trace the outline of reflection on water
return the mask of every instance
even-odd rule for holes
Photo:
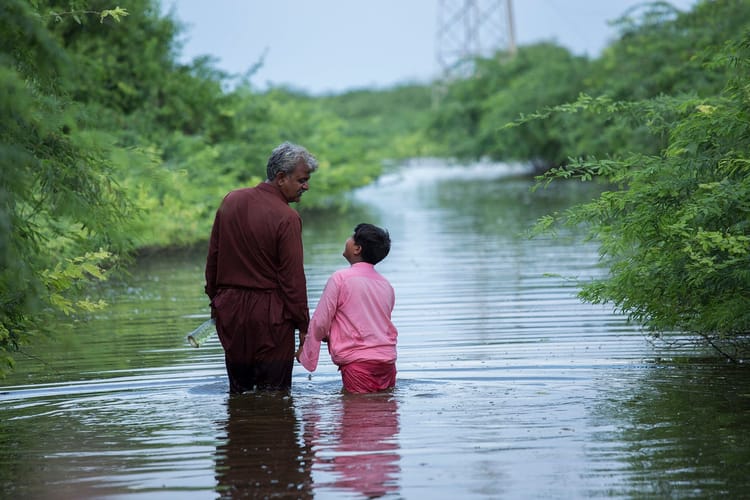
[[[750,461],[750,374],[746,366],[730,367],[717,363],[664,366],[654,361],[671,354],[647,343],[638,328],[603,306],[582,304],[576,297],[575,281],[601,275],[596,248],[572,232],[563,239],[528,239],[523,234],[538,217],[592,197],[600,187],[571,183],[531,194],[529,181],[504,165],[445,166],[426,161],[412,163],[352,195],[347,211],[304,214],[305,259],[310,300],[313,308],[330,273],[347,265],[340,252],[357,222],[368,221],[388,228],[394,243],[389,257],[377,266],[396,288],[395,322],[399,329],[398,381],[394,392],[371,397],[343,395],[337,367],[324,358],[313,376],[296,366],[291,394],[228,396],[221,348],[215,337],[196,350],[184,338],[209,315],[203,289],[204,248],[167,257],[153,256],[137,263],[127,283],[106,282],[100,292],[113,306],[80,325],[60,343],[35,344],[0,390],[0,498],[164,498],[197,499],[254,497],[315,498],[584,498],[743,497],[750,484],[742,466]]]
[[[219,498],[268,498],[277,496],[302,499],[329,494],[347,494],[356,493],[368,498],[380,497],[399,490],[399,446],[397,440],[399,429],[398,400],[390,393],[359,395],[336,393],[310,397],[289,395],[281,392],[232,395],[227,397],[227,418],[217,423],[224,432],[219,434],[215,455],[216,489]]]
[[[399,446],[397,439],[399,427],[398,402],[391,392],[380,394],[342,394],[338,400],[323,403],[313,400],[301,408],[304,425],[304,442],[315,450],[314,469],[331,476],[330,480],[320,482],[316,492],[324,496],[328,489],[343,492],[356,492],[368,498],[376,498],[399,490]]]
[[[743,498],[747,496],[748,478],[746,470],[750,440],[748,425],[750,421],[750,381],[746,368],[726,365],[720,363],[705,365],[699,363],[691,365],[664,366],[654,367],[639,374],[633,384],[614,393],[596,410],[597,418],[619,424],[608,439],[608,443],[618,443],[617,452],[622,461],[621,468],[628,480],[621,486],[623,495],[647,494],[657,498],[710,497]]]
[[[223,442],[216,448],[216,474],[218,498],[268,498],[276,496],[305,499],[313,497],[311,471],[312,448],[305,442],[298,439],[299,426],[292,397],[281,392],[253,393],[229,396],[227,403],[227,416],[224,425],[226,433]]]

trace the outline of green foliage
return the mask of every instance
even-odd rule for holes
[[[70,291],[82,292],[86,289],[92,279],[102,281],[107,278],[103,267],[112,256],[109,252],[100,250],[96,252],[88,252],[82,256],[65,259],[57,263],[53,269],[44,270],[41,274],[42,281],[48,292],[48,301],[51,307],[69,316],[79,312],[91,312],[107,306],[103,300],[93,300],[88,297],[82,297],[78,295],[71,297]]]
[[[127,238],[117,231],[118,224],[129,215],[129,205],[115,179],[108,158],[112,137],[80,126],[81,118],[88,110],[65,96],[64,86],[69,60],[66,53],[44,27],[44,17],[37,15],[23,0],[9,0],[0,5],[0,30],[4,35],[0,50],[0,58],[4,63],[0,72],[0,103],[4,123],[0,131],[0,305],[0,356],[3,360],[0,376],[10,364],[11,353],[36,333],[45,332],[48,320],[59,312],[70,314],[90,310],[96,303],[80,297],[82,283],[103,277],[100,266],[110,250],[121,251],[127,247]]]
[[[337,95],[323,97],[318,100],[321,105],[346,123],[343,133],[348,137],[355,137],[361,140],[369,161],[394,160],[438,155],[437,145],[428,139],[426,132],[432,113],[433,91],[430,86],[420,85],[401,85],[381,90],[356,90]]]
[[[152,0],[130,0],[125,23],[111,23],[109,18],[123,13],[95,0],[87,3],[85,11],[79,2],[62,14],[63,9],[53,9],[48,27],[63,47],[75,71],[66,81],[70,96],[88,112],[79,116],[79,124],[111,135],[113,147],[108,158],[109,165],[137,212],[119,225],[120,234],[128,236],[136,247],[168,247],[188,245],[206,239],[216,206],[228,190],[259,182],[265,175],[265,163],[272,148],[286,139],[304,144],[321,159],[321,170],[304,206],[314,207],[333,203],[339,193],[370,182],[379,173],[380,161],[374,154],[367,155],[360,137],[348,133],[342,120],[308,97],[279,89],[263,94],[255,93],[246,82],[227,92],[229,76],[212,68],[209,58],[199,58],[186,66],[176,63],[178,25],[171,17],[162,17]],[[103,18],[81,14],[103,11]]]
[[[567,50],[551,45],[544,44],[520,49],[516,58],[501,66],[492,68],[500,74],[494,77],[503,83],[493,85],[494,91],[485,101],[479,132],[483,152],[492,158],[510,161],[533,161],[540,169],[563,163],[570,154],[563,149],[569,128],[576,126],[566,115],[558,115],[548,120],[528,122],[510,131],[500,129],[499,125],[512,121],[517,117],[547,107],[567,102],[575,98],[580,89],[589,64],[586,59],[572,56]]]
[[[658,131],[633,115],[591,112],[588,106],[579,107],[578,113],[539,113],[545,110],[558,110],[581,95],[609,99],[613,102],[639,101],[683,94],[709,97],[718,94],[727,77],[726,68],[707,68],[706,64],[726,40],[737,39],[750,22],[750,4],[739,0],[701,1],[690,12],[681,12],[666,2],[643,3],[628,11],[613,24],[620,30],[619,38],[606,49],[600,58],[592,61],[573,56],[564,49],[548,44],[520,47],[516,58],[479,60],[477,76],[451,83],[430,127],[432,138],[445,146],[445,152],[455,157],[473,159],[486,156],[496,160],[533,162],[539,170],[565,165],[570,157],[595,156],[601,158],[621,155],[629,151],[638,151],[644,154],[657,154],[665,147],[668,135],[665,129]],[[654,119],[662,119],[661,114],[654,114]]]
[[[559,105],[574,99],[581,89],[589,64],[587,59],[573,56],[566,49],[552,44],[544,43],[519,48],[517,55],[509,60],[497,58],[477,61],[477,70],[474,78],[453,83],[442,100],[431,127],[435,138],[447,144],[450,153],[460,158],[478,158],[484,156],[503,161],[532,161],[540,170],[563,163],[569,155],[564,151],[565,137],[571,125],[566,115],[558,115],[545,120],[528,121],[510,131],[502,127],[507,123],[543,108]]]
[[[735,38],[741,34],[750,21],[750,7],[745,0],[720,0],[716,1],[700,1],[690,12],[681,12],[666,2],[656,2],[636,5],[612,24],[619,29],[619,39],[608,47],[596,62],[590,79],[591,93],[605,93],[617,100],[639,100],[651,98],[664,94],[673,95],[688,93],[709,96],[717,94],[726,80],[726,74],[720,67],[706,72],[706,64],[727,40]]]
[[[695,333],[733,359],[746,356],[742,350],[750,332],[750,161],[750,42],[749,32],[741,41],[728,43],[712,64],[730,75],[723,91],[717,97],[707,98],[684,96],[655,104],[653,100],[623,104],[624,108],[651,118],[657,129],[669,129],[668,144],[660,155],[634,154],[620,161],[601,162],[593,160],[576,162],[569,167],[549,172],[545,178],[604,178],[620,189],[606,192],[590,203],[573,208],[559,217],[568,224],[584,224],[590,226],[590,236],[600,242],[602,258],[609,268],[609,277],[584,285],[581,297],[592,302],[610,302],[657,335],[678,331]],[[667,110],[657,119],[662,106]],[[541,223],[549,226],[549,218]]]

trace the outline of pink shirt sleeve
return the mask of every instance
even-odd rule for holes
[[[302,351],[300,355],[300,363],[309,371],[315,371],[319,360],[321,344],[322,340],[328,338],[331,327],[332,321],[336,311],[339,291],[339,286],[335,275],[328,280],[311,319],[309,325]]]
[[[309,371],[312,372],[316,370],[318,364],[321,344],[321,341],[313,338],[309,333],[305,339],[299,360],[303,367]]]

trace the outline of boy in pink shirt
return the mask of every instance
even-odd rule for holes
[[[388,255],[390,248],[390,238],[387,231],[371,224],[357,224],[352,236],[346,240],[343,255],[350,264],[349,268],[336,271],[328,280],[309,324],[307,334],[296,356],[298,361],[311,372],[317,368],[321,342],[327,341],[332,361],[339,366],[345,391],[363,393],[380,391],[396,386],[396,346],[398,333],[390,318],[395,304],[395,293],[390,283],[373,268]]]

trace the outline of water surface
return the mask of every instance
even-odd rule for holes
[[[399,329],[398,387],[391,393],[366,396],[343,395],[337,370],[323,353],[319,370],[310,377],[301,366],[295,367],[291,394],[228,395],[221,348],[215,338],[199,349],[189,347],[184,336],[208,316],[203,288],[203,250],[140,260],[126,283],[110,283],[99,291],[113,306],[51,342],[42,342],[19,357],[17,371],[4,381],[0,396],[0,491],[3,498],[230,498],[253,497],[314,498],[589,498],[742,497],[750,486],[744,467],[750,459],[750,381],[746,367],[712,363],[656,363],[656,359],[691,353],[652,345],[639,329],[607,307],[582,304],[576,297],[575,281],[600,276],[596,248],[576,234],[530,239],[523,235],[537,217],[590,198],[599,188],[573,183],[532,194],[518,167],[483,164],[451,167],[426,160],[409,164],[353,195],[347,211],[305,215],[304,235],[310,300],[313,308],[330,273],[346,264],[341,254],[345,240],[358,222],[367,221],[387,227],[394,241],[391,255],[377,267],[396,288],[397,304],[393,319]]]

